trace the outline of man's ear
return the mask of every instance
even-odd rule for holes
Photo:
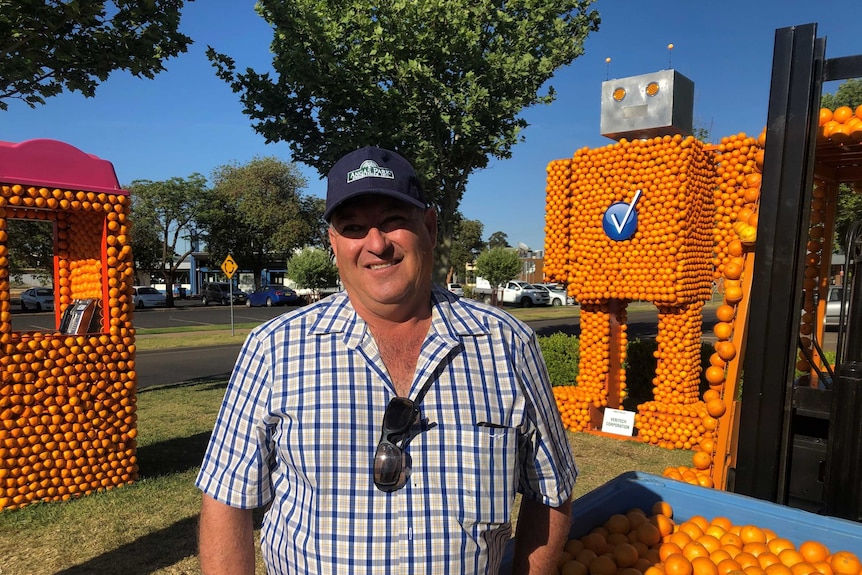
[[[327,229],[328,239],[329,237],[330,249],[332,250],[333,254],[337,258],[336,244],[335,237],[335,232],[331,224]]]
[[[431,239],[432,247],[436,247],[438,234],[437,215],[436,209],[433,207],[425,209],[424,222],[430,238]]]

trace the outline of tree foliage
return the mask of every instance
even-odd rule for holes
[[[141,219],[133,222],[132,234],[134,238],[135,229],[145,225],[154,227],[157,231],[161,244],[161,255],[158,262],[159,272],[165,279],[167,307],[173,307],[173,286],[176,272],[180,264],[192,251],[191,247],[180,254],[176,253],[180,239],[189,239],[198,234],[196,219],[207,199],[207,185],[205,176],[195,173],[186,178],[173,178],[163,181],[135,180],[129,187],[132,200],[132,210]]]
[[[482,238],[484,225],[479,221],[461,218],[459,213],[458,221],[454,229],[452,244],[450,253],[451,273],[447,280],[452,281],[451,274],[455,275],[459,281],[463,282],[466,272],[466,265],[473,262],[486,245]]]
[[[501,231],[497,231],[492,233],[488,241],[488,247],[493,249],[494,248],[506,248],[510,247],[507,234]]]
[[[163,239],[159,234],[159,223],[154,219],[155,213],[151,210],[143,211],[133,195],[132,200],[130,218],[132,223],[130,236],[133,258],[133,263],[137,277],[142,272],[150,276],[158,274],[162,276],[161,268],[163,248]]]
[[[274,29],[272,73],[250,69],[238,73],[235,60],[209,47],[208,54],[219,74],[239,94],[246,113],[267,141],[288,141],[295,159],[316,168],[322,176],[344,153],[369,144],[396,150],[414,163],[429,200],[439,209],[439,236],[434,277],[442,283],[450,267],[450,252],[456,212],[472,173],[487,166],[490,158],[508,159],[527,122],[519,115],[525,108],[554,101],[555,93],[548,83],[557,69],[568,64],[583,53],[584,39],[599,26],[598,12],[587,10],[593,0],[522,0],[518,2],[477,2],[473,0],[393,0],[377,4],[354,0],[260,0],[256,10]]]
[[[186,51],[192,40],[178,31],[183,0],[108,0],[69,1],[17,0],[13,2],[0,2],[0,110],[7,110],[8,104],[3,100],[18,99],[33,107],[64,91],[75,91],[92,98],[98,84],[106,80],[114,70],[125,70],[138,77],[152,78],[164,69],[163,61]]]
[[[53,285],[53,275],[54,269],[53,258],[54,252],[53,227],[50,221],[38,220],[9,219],[6,232],[10,275],[16,280],[21,282],[25,273],[31,274],[44,285]]]
[[[477,275],[487,280],[492,289],[492,304],[496,305],[497,294],[497,290],[493,288],[506,282],[516,276],[519,272],[521,268],[520,260],[516,251],[502,247],[495,247],[482,252],[478,257],[476,261],[476,271]]]
[[[258,157],[244,165],[230,164],[214,169],[212,192],[207,205],[202,208],[198,221],[212,261],[221,262],[230,254],[241,269],[252,270],[258,288],[262,270],[269,267],[275,262],[285,263],[290,252],[318,240],[322,219],[323,201],[304,197],[301,191],[307,184],[296,166],[272,157]]]
[[[316,299],[320,289],[336,285],[338,281],[338,271],[328,251],[317,248],[306,248],[292,256],[288,262],[287,270],[289,278],[296,283],[299,288],[304,288],[313,290]]]
[[[862,105],[862,79],[850,79],[838,86],[836,93],[827,93],[822,95],[821,102],[821,107],[825,107],[834,110],[841,106],[847,106],[854,110],[857,106]]]

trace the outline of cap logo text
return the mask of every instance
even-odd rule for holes
[[[394,172],[388,168],[382,168],[374,161],[369,159],[362,162],[359,168],[347,173],[347,182],[350,183],[368,177],[373,177],[391,179],[395,179]]]

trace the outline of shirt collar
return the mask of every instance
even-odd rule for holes
[[[431,292],[432,322],[429,334],[455,341],[462,337],[487,336],[491,332],[485,322],[479,319],[472,301],[463,299],[434,284]],[[367,332],[367,324],[358,315],[349,300],[346,291],[341,291],[323,300],[329,304],[324,306],[310,327],[309,335],[318,335],[343,333],[345,345],[351,348],[357,347]]]

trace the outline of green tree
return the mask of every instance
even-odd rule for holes
[[[466,265],[473,262],[486,245],[482,238],[484,225],[479,221],[461,218],[459,212],[457,224],[454,229],[453,239],[450,254],[451,268],[447,283],[452,281],[453,273],[459,281],[463,282],[466,272]]]
[[[53,273],[54,269],[53,258],[54,253],[53,232],[53,227],[50,222],[40,220],[10,219],[6,231],[10,274],[15,281],[21,282],[25,273],[30,273],[44,285],[53,285]]]
[[[229,164],[214,169],[212,194],[206,208],[201,211],[198,220],[212,260],[220,263],[230,254],[241,268],[254,272],[255,287],[259,287],[261,272],[275,263],[286,262],[289,253],[315,240],[318,234],[323,211],[321,202],[304,200],[301,191],[307,184],[296,166],[273,157],[258,157],[243,165]]]
[[[164,61],[186,51],[192,40],[178,31],[183,0],[111,1],[102,0],[74,1],[17,0],[0,2],[0,110],[7,110],[8,104],[3,100],[18,99],[33,107],[64,91],[75,91],[92,98],[98,84],[106,80],[114,70],[125,70],[138,77],[152,78],[164,69]]]
[[[142,213],[138,203],[133,195],[132,200],[130,218],[134,224],[130,228],[130,236],[133,258],[133,263],[137,278],[140,273],[145,273],[149,276],[162,273],[160,269],[162,261],[163,241],[159,234],[159,224],[154,218],[154,213]]]
[[[292,256],[288,262],[287,271],[288,277],[296,283],[299,288],[311,289],[313,293],[313,299],[318,299],[320,289],[336,285],[338,281],[338,271],[328,251],[317,248],[306,248]]]
[[[835,93],[827,93],[822,95],[821,102],[821,107],[825,107],[834,110],[841,106],[847,106],[854,110],[857,106],[862,105],[862,79],[850,79],[838,86]]]
[[[587,34],[598,29],[599,14],[587,9],[593,0],[522,0],[518,2],[478,2],[471,0],[389,1],[375,4],[357,0],[259,0],[255,9],[274,29],[272,72],[237,71],[235,59],[209,48],[208,55],[221,76],[239,96],[253,127],[269,141],[288,141],[295,159],[325,174],[342,154],[370,143],[397,151],[415,164],[430,202],[439,209],[439,234],[434,276],[441,283],[450,269],[450,253],[456,212],[472,173],[487,166],[490,158],[507,159],[528,123],[519,115],[525,108],[554,101],[556,92],[548,84],[555,71],[581,55]]]
[[[207,199],[207,187],[206,178],[200,174],[195,173],[186,178],[173,178],[163,181],[136,180],[129,186],[133,209],[140,219],[140,225],[150,225],[156,229],[161,243],[161,255],[158,262],[160,275],[164,276],[166,289],[166,305],[172,308],[174,304],[172,288],[178,267],[192,251],[191,246],[179,255],[177,250],[180,239],[188,239],[197,233],[196,219]],[[133,221],[133,226],[139,225]]]
[[[493,249],[494,248],[506,248],[511,247],[508,242],[507,234],[501,231],[497,231],[492,233],[488,241],[488,247]]]
[[[476,274],[480,276],[488,281],[492,289],[492,294],[491,301],[492,305],[497,305],[497,291],[495,288],[514,277],[518,274],[521,268],[520,260],[516,251],[502,247],[495,247],[481,253],[476,260]]]

